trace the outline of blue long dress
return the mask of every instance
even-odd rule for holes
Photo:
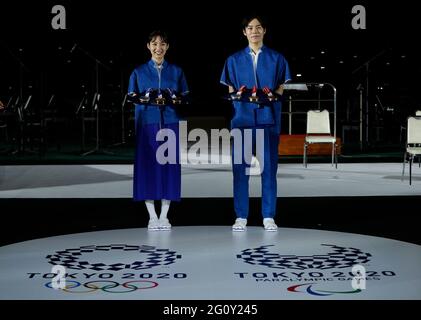
[[[165,112],[161,112],[158,107],[139,104],[135,105],[135,119],[136,145],[134,165],[133,194],[133,199],[136,201],[165,199],[175,201],[179,201],[181,192],[181,168],[179,158],[179,119],[174,109],[170,106],[165,106]],[[148,63],[141,65],[134,70],[130,77],[128,89],[129,93],[134,92],[139,94],[151,88],[156,89],[170,89],[180,93],[188,93],[188,88],[187,83],[182,69],[177,66],[164,61],[159,68],[152,59]],[[177,160],[175,164],[160,164],[156,159],[156,150],[165,142],[161,141],[157,141],[156,136],[160,129],[172,129],[176,136],[176,150]]]

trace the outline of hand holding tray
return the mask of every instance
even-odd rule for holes
[[[259,104],[267,105],[280,100],[280,96],[277,94],[272,92],[267,86],[262,89],[257,89],[255,86],[251,89],[247,89],[246,86],[241,86],[239,90],[235,93],[228,94],[223,98],[230,101],[238,101]]]
[[[138,104],[157,106],[163,106],[168,105],[173,106],[185,104],[189,104],[188,97],[185,95],[178,94],[173,90],[168,88],[163,90],[159,89],[153,89],[151,88],[139,94],[134,92],[128,93],[128,100],[133,103]]]

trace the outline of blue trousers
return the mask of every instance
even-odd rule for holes
[[[279,140],[279,135],[274,128],[261,128],[264,130],[263,139],[263,160],[257,151],[256,155],[260,163],[260,167],[264,166],[261,174],[262,184],[262,214],[263,218],[273,218],[276,213],[277,189],[278,148]],[[234,182],[233,186],[234,196],[234,207],[237,217],[247,219],[249,212],[249,176],[246,169],[250,168],[251,158],[251,152],[247,152],[251,147],[252,152],[256,154],[256,129],[252,128],[252,135],[251,144],[245,141],[244,129],[239,129],[241,132],[243,148],[241,148],[243,154],[241,163],[237,164],[235,162],[239,156],[236,157],[235,150],[240,151],[235,146],[235,139],[232,153],[233,173]]]

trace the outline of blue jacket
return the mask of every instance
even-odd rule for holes
[[[162,69],[159,71],[154,61],[152,59],[147,63],[143,64],[134,69],[130,77],[128,89],[129,93],[133,92],[140,94],[151,88],[154,89],[166,89],[168,88],[179,93],[184,94],[188,92],[188,87],[183,70],[177,66],[164,61],[162,65]],[[145,124],[153,124],[160,123],[161,119],[161,113],[158,107],[139,104],[136,104],[135,115],[136,125],[140,119],[142,125]],[[165,106],[163,114],[163,119],[166,124],[177,123],[179,119],[173,107],[169,106]]]
[[[255,85],[257,89],[269,88],[273,91],[283,84],[291,79],[289,67],[287,62],[283,55],[263,45],[261,51],[258,57],[256,71],[256,75],[253,66],[253,61],[250,46],[232,55],[226,61],[222,73],[220,82],[225,85],[230,86],[237,90],[244,85],[248,88],[253,88]],[[255,110],[258,106],[256,104],[238,101],[234,101],[233,105],[235,113],[231,123],[231,128],[242,127],[250,127],[255,121]],[[280,134],[281,112],[281,101],[272,103],[275,120],[274,129]]]

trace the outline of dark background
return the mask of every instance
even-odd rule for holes
[[[179,109],[181,116],[189,120],[189,128],[199,127],[204,129],[227,127],[232,114],[232,106],[221,98],[227,91],[219,82],[222,68],[227,57],[248,45],[240,27],[242,18],[253,11],[264,17],[267,23],[265,44],[281,52],[288,61],[294,82],[330,83],[337,88],[337,136],[342,139],[342,154],[350,155],[380,152],[394,161],[400,160],[406,133],[406,118],[421,108],[418,93],[421,82],[420,50],[417,41],[420,20],[414,4],[406,0],[395,3],[382,3],[375,1],[274,1],[270,2],[224,1],[164,1],[157,3],[138,1],[43,1],[33,2],[19,0],[0,2],[0,99],[5,103],[22,92],[23,101],[32,94],[32,99],[22,122],[15,109],[0,113],[0,125],[7,124],[8,140],[4,129],[0,131],[0,160],[9,163],[20,161],[41,161],[41,157],[27,159],[27,149],[35,150],[47,161],[55,162],[88,161],[88,157],[78,157],[99,141],[100,146],[113,146],[126,138],[127,148],[118,152],[119,157],[100,161],[132,161],[134,137],[133,104],[122,105],[130,74],[134,68],[150,59],[146,44],[149,33],[157,28],[169,33],[170,47],[166,59],[182,67],[186,75],[191,93],[192,103]],[[293,134],[305,133],[305,111],[311,108],[325,108],[332,111],[332,103],[298,103],[294,102]],[[66,30],[54,30],[51,25],[53,5],[62,4],[66,10]],[[351,23],[353,17],[352,8],[356,5],[363,5],[366,10],[366,30],[353,30]],[[95,90],[95,59],[101,62],[99,66],[100,116],[96,114],[92,103]],[[283,105],[282,134],[288,133],[288,109]],[[360,122],[360,92],[363,96],[363,118]],[[87,108],[82,115],[79,107],[85,96]],[[333,94],[327,89],[320,98],[331,99]],[[292,99],[301,99],[300,93],[291,93]],[[305,98],[316,99],[316,91]],[[100,119],[97,136],[95,119]],[[361,123],[364,141],[360,137]]]
[[[3,100],[19,91],[19,59],[23,64],[23,93],[34,93],[34,108],[43,108],[52,93],[61,94],[62,108],[73,111],[83,91],[93,92],[95,63],[79,49],[86,51],[109,67],[100,67],[100,91],[108,94],[123,95],[126,91],[128,78],[133,68],[149,59],[149,53],[146,48],[147,35],[154,29],[166,30],[170,37],[170,48],[166,59],[181,66],[185,71],[195,102],[190,108],[189,114],[196,115],[226,114],[227,110],[219,100],[224,88],[219,85],[220,72],[227,56],[244,47],[247,43],[240,26],[242,18],[246,13],[257,12],[267,19],[268,25],[265,44],[283,53],[289,62],[294,81],[332,82],[338,89],[339,111],[354,107],[357,94],[355,87],[365,81],[364,67],[353,73],[357,68],[380,53],[370,64],[370,85],[373,90],[382,87],[381,96],[384,105],[390,105],[399,111],[399,116],[405,117],[420,106],[416,92],[419,86],[421,67],[416,43],[420,22],[415,5],[403,2],[353,1],[279,1],[251,3],[232,1],[179,1],[154,3],[121,0],[117,1],[72,1],[68,2],[46,1],[1,1],[0,95]],[[64,5],[67,13],[67,30],[53,30],[51,26],[51,8],[56,4]],[[354,30],[351,25],[352,16],[351,9],[356,4],[364,5],[367,13],[367,30]],[[79,45],[71,55],[70,51],[74,44]],[[301,79],[295,76],[301,72]]]

